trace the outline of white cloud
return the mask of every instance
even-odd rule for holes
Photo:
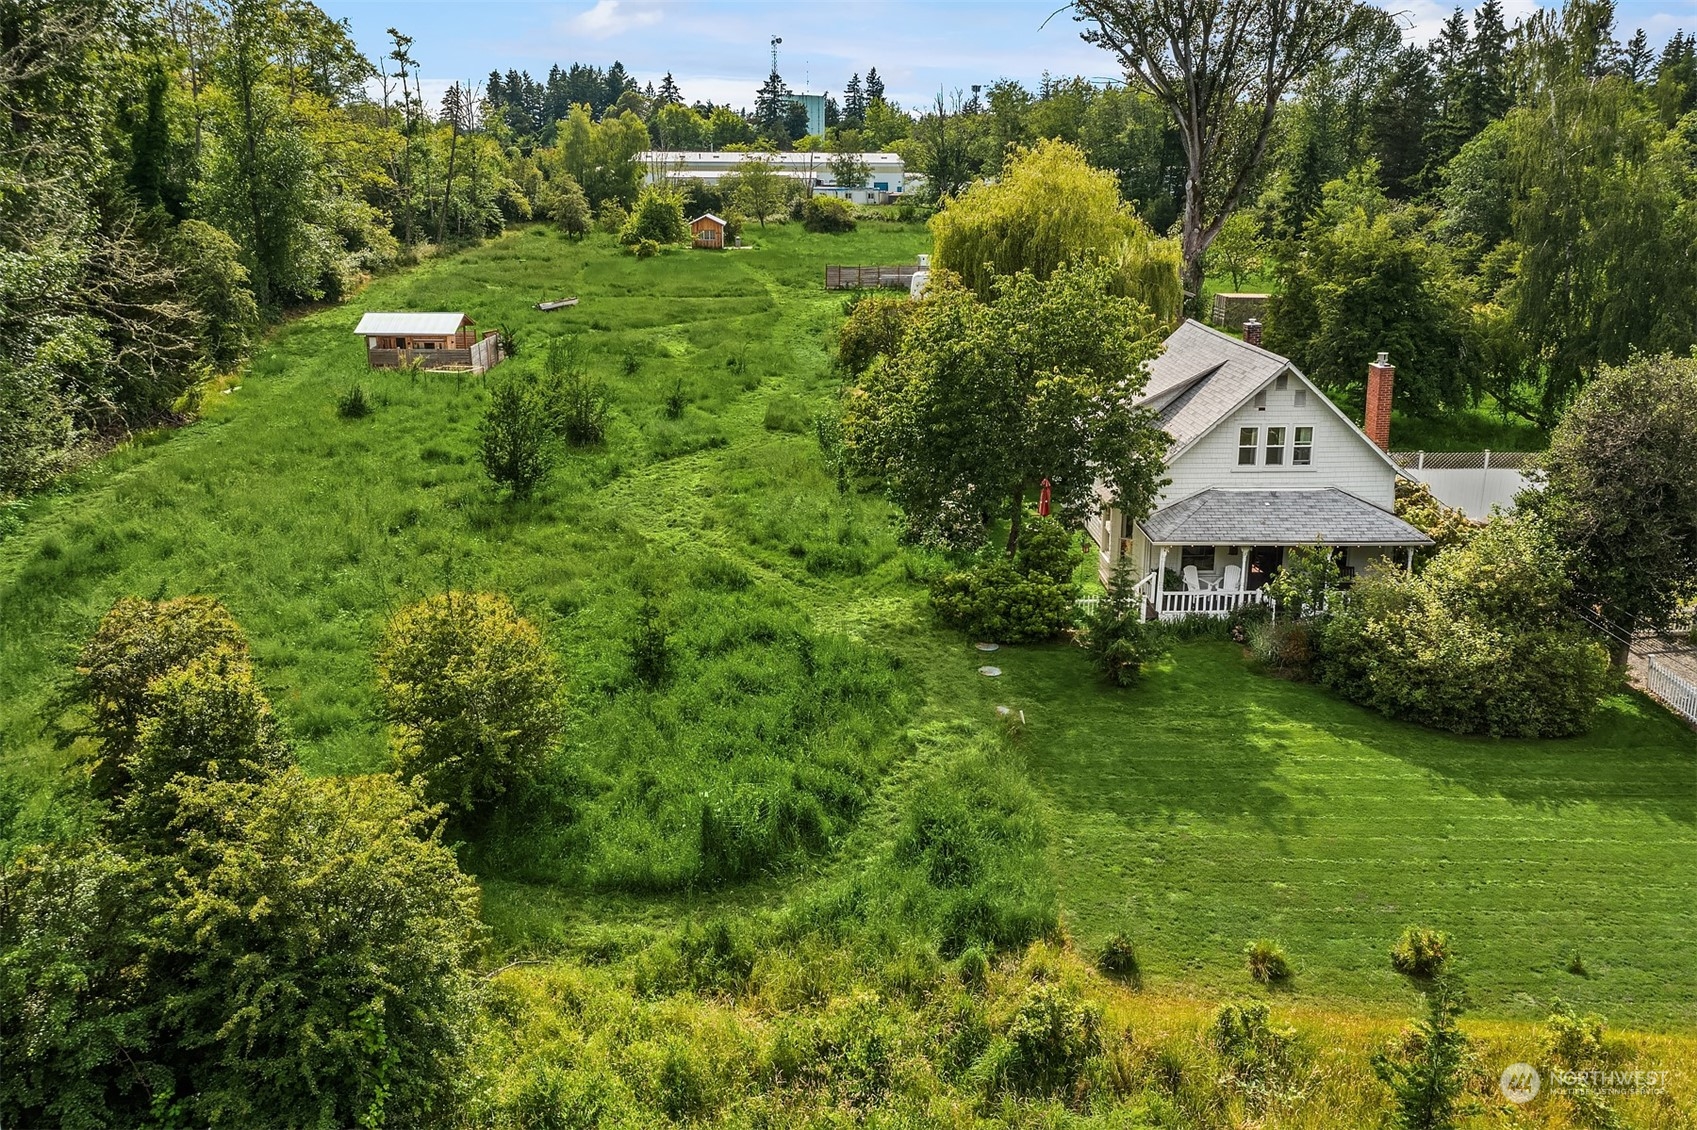
[[[608,39],[633,29],[651,26],[660,22],[661,12],[656,5],[627,3],[622,0],[597,0],[593,7],[572,18],[570,25],[574,30],[596,39]]]

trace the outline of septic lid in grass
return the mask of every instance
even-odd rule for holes
[[[999,645],[992,642],[979,642],[974,645],[977,650],[981,652],[994,652],[999,650]]]
[[[1002,674],[1001,668],[995,666],[982,666],[977,670],[981,675],[989,677],[996,677]]]

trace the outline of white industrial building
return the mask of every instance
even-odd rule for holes
[[[768,161],[778,173],[808,183],[816,194],[836,196],[858,204],[886,203],[908,190],[917,178],[907,174],[901,156],[887,152],[869,152],[855,155],[868,171],[865,185],[850,187],[835,184],[831,166],[832,154],[824,152],[660,151],[643,151],[638,158],[646,168],[645,183],[697,180],[713,182],[736,171],[739,164],[753,157]]]

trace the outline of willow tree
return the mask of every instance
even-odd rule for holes
[[[1283,97],[1342,45],[1357,7],[1355,0],[1076,0],[1074,18],[1091,24],[1082,37],[1114,54],[1131,82],[1149,92],[1166,108],[1178,132],[1186,162],[1181,232],[1185,286],[1194,302],[1201,302],[1205,254],[1227,219],[1255,184]]]
[[[1015,148],[996,182],[975,184],[931,219],[936,265],[954,273],[981,298],[992,298],[999,279],[1024,271],[1043,281],[1064,265],[1105,264],[1110,293],[1139,301],[1164,324],[1177,320],[1182,302],[1179,247],[1172,241],[1160,238],[1121,198],[1116,176],[1091,167],[1079,147],[1047,139],[1030,148]]]

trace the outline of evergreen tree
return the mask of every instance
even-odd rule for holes
[[[843,125],[849,128],[859,129],[864,124],[866,104],[860,76],[857,72],[851,76],[844,89],[843,116]]]
[[[671,73],[666,72],[655,96],[658,105],[667,105],[680,104],[684,101]]]
[[[1436,73],[1434,114],[1426,140],[1434,167],[1444,165],[1484,124],[1474,120],[1475,58],[1466,16],[1458,6],[1429,46],[1430,57]]]
[[[766,81],[757,91],[753,117],[755,126],[761,135],[776,141],[781,137],[788,137],[785,128],[789,105],[788,88],[777,71],[773,70]]]
[[[1648,44],[1646,33],[1643,28],[1638,28],[1626,46],[1622,58],[1622,67],[1625,77],[1636,84],[1644,82],[1650,78],[1653,70],[1654,55]]]
[[[1468,94],[1470,120],[1475,135],[1488,124],[1506,114],[1515,101],[1509,63],[1509,31],[1504,21],[1501,0],[1485,0],[1474,13],[1474,32],[1471,59],[1472,86]]]
[[[1418,47],[1408,47],[1397,54],[1393,67],[1384,74],[1369,111],[1369,126],[1385,187],[1392,198],[1406,199],[1418,195],[1424,186],[1428,170],[1432,167],[1427,148],[1439,96],[1427,53]]]
[[[865,83],[865,97],[868,104],[875,102],[881,102],[885,100],[885,84],[874,66],[868,71]]]

